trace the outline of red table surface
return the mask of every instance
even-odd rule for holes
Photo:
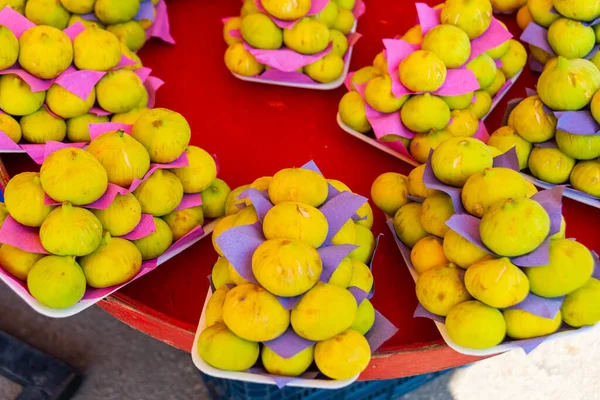
[[[168,2],[172,33],[178,43],[174,47],[153,40],[140,53],[143,63],[167,83],[158,91],[157,106],[177,110],[188,119],[192,128],[192,143],[218,155],[221,177],[233,188],[251,182],[258,177],[272,175],[282,168],[300,166],[312,158],[327,177],[342,180],[357,193],[370,198],[370,185],[379,174],[391,171],[408,174],[410,166],[344,133],[336,124],[337,106],[346,89],[322,92],[248,83],[235,79],[224,66],[223,57],[226,47],[221,37],[223,17],[239,15],[239,0],[176,0]],[[217,257],[209,239],[205,239],[148,275],[120,290],[113,299],[120,305],[106,303],[102,306],[131,325],[173,345],[189,350],[191,334],[196,328],[208,286],[207,277]],[[466,363],[474,359],[456,354],[441,344],[440,336],[431,320],[411,318],[417,304],[413,281],[402,260],[381,212],[372,204],[375,216],[374,234],[384,233],[373,267],[376,285],[373,305],[399,328],[399,332],[379,350],[387,354],[414,352],[417,356],[393,362],[382,361],[379,365],[387,368],[371,376],[381,378],[408,375]],[[358,23],[358,30],[363,36],[354,48],[351,71],[370,64],[373,58],[383,47],[381,40],[403,33],[416,22],[414,2],[389,0],[367,1],[367,11]],[[564,206],[568,237],[574,237],[592,249],[600,252],[600,237],[597,233],[600,210],[565,199]],[[500,126],[507,99],[525,96],[524,87],[534,87],[535,80],[529,71],[525,71],[517,84],[485,123],[491,132]],[[2,155],[10,174],[35,167],[24,155]],[[181,341],[174,339],[177,335],[165,330],[167,325],[187,338]],[[519,32],[514,20],[503,18],[515,34]],[[432,6],[440,1],[428,1]]]

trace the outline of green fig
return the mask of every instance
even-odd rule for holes
[[[557,12],[566,17],[574,20],[585,21],[590,21],[594,20],[600,16],[600,4],[594,0],[554,0],[553,4]]]
[[[37,25],[46,25],[61,30],[67,27],[70,16],[69,11],[63,7],[59,0],[28,0],[25,9],[25,15],[29,20]]]
[[[560,18],[560,15],[554,12],[553,11],[553,0],[528,0],[527,6],[532,17],[536,24],[540,25],[547,28],[556,20]]]
[[[95,5],[95,14],[100,21],[108,25],[130,21],[135,17],[139,10],[140,6],[140,0],[96,0]]]
[[[534,147],[530,155],[528,165],[531,172],[535,177],[549,183],[556,184],[561,184],[567,181],[575,165],[575,160],[563,153],[560,149],[554,148],[548,148]]]
[[[163,254],[171,245],[173,241],[173,234],[166,222],[159,218],[154,217],[155,231],[149,235],[137,240],[133,241],[134,244],[138,249],[142,255],[142,260],[148,260],[156,258]]]
[[[187,209],[175,210],[161,218],[169,225],[169,227],[173,234],[173,240],[177,241],[184,236],[197,227],[202,225],[204,222],[204,217],[201,205]]]
[[[19,63],[23,69],[35,76],[42,79],[52,79],[57,77],[69,67],[73,60],[73,46],[71,40],[65,33],[58,29],[48,26],[36,26],[27,30],[20,36],[19,41],[20,50],[19,57]],[[27,5],[28,9],[33,2],[30,1]],[[57,1],[49,0],[54,3]]]
[[[312,18],[304,18],[291,27],[283,30],[283,43],[289,48],[301,54],[314,54],[326,49],[330,40],[329,30],[326,25]],[[242,28],[244,23],[242,22]]]
[[[75,261],[75,257],[64,257],[51,255],[43,258],[36,262],[28,274],[27,283],[28,289],[32,296],[42,304],[49,307],[57,309],[63,309],[68,308],[76,304],[83,298],[86,288],[86,280],[79,264]]]
[[[71,118],[66,121],[66,136],[69,141],[74,142],[88,142],[91,140],[89,132],[89,124],[109,122],[109,116],[98,116],[94,114],[88,113],[77,117]]]
[[[428,132],[432,130],[440,130],[444,129],[451,119],[450,110],[447,104],[440,98],[428,93],[421,95],[416,95],[409,98],[401,109],[401,119],[405,126],[412,131],[417,132]]]
[[[591,160],[600,157],[600,135],[576,135],[560,130],[556,130],[556,141],[560,150],[566,155],[572,158],[582,160]]]
[[[173,173],[158,168],[151,176],[138,186],[133,193],[140,203],[142,209],[142,213],[149,214],[159,217],[166,215],[173,211],[180,203],[183,197],[183,187],[180,181]]]
[[[474,95],[475,97],[475,101],[469,104],[467,108],[473,112],[479,120],[481,119],[489,113],[491,109],[492,105],[492,100],[491,96],[488,92],[481,90],[477,90]]]
[[[600,198],[600,161],[596,160],[592,160],[590,161],[583,161],[578,163],[573,169],[570,176],[570,182],[574,189],[581,191]]]
[[[47,92],[46,97],[46,103],[53,113],[64,119],[74,118],[86,114],[93,106],[96,99],[96,92],[93,88],[86,99],[82,99],[61,86],[54,83]]]
[[[569,59],[582,58],[588,55],[592,50],[596,41],[595,33],[593,28],[585,25],[581,22],[572,20],[567,18],[560,18],[551,24],[548,30],[548,42],[557,55]]]
[[[467,64],[466,68],[472,71],[476,78],[480,86],[481,91],[486,89],[493,84],[496,78],[496,74],[497,68],[494,60],[493,60],[488,54],[484,53],[474,59]]]
[[[144,29],[139,22],[135,20],[107,26],[106,30],[111,33],[112,33],[122,42],[126,45],[129,50],[136,52],[143,47],[146,41],[146,35]]]
[[[465,64],[471,53],[471,45],[470,40],[466,33],[461,29],[452,25],[439,25],[432,28],[423,38],[421,48],[424,50],[432,52],[440,58],[447,68],[458,68]]]
[[[30,143],[39,144],[44,144],[48,141],[62,141],[66,135],[66,123],[60,118],[56,117],[44,108],[40,108],[39,110],[29,115],[22,117],[20,121],[23,139]]]
[[[77,68],[101,71],[108,71],[118,65],[121,59],[121,49],[118,38],[110,32],[104,30],[94,24],[86,29],[76,37],[73,43],[74,55],[74,62]]]
[[[245,41],[252,46],[256,48],[273,50],[278,49],[283,45],[283,31],[272,21],[270,17],[262,13],[255,13],[243,17],[241,23],[240,32]]]
[[[60,0],[61,5],[70,12],[76,14],[86,14],[94,12],[94,7],[96,0]]]
[[[562,305],[561,309],[564,321],[571,326],[577,328],[584,326],[594,326],[600,319],[600,308],[596,306],[600,300],[600,281],[592,277],[585,285],[567,295]]]
[[[43,103],[46,95],[46,91],[32,92],[31,88],[23,79],[16,75],[12,74],[0,75],[0,108],[10,115],[17,116],[22,116],[31,114],[40,109]]]
[[[138,201],[133,194],[129,193],[125,195],[116,194],[114,201],[105,209],[91,209],[92,213],[96,216],[101,223],[103,228],[113,236],[122,236],[131,232],[139,223],[141,219],[141,207]]]
[[[97,84],[96,89],[97,99],[99,104],[103,109],[112,113],[122,113],[130,111],[140,106],[140,102],[145,94],[146,90],[140,78],[135,72],[125,69],[119,69],[107,73]]]
[[[217,172],[217,167],[214,159],[207,151],[195,146],[188,146],[185,151],[188,159],[188,166],[181,168],[169,170],[178,177],[182,184],[184,189],[184,193],[198,193],[209,187],[216,178]]]
[[[231,190],[227,183],[222,180],[217,178],[212,183],[210,186],[201,192],[203,213],[206,218],[218,218],[225,215],[225,205],[228,196]]]

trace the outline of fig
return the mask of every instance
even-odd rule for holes
[[[337,30],[341,32],[345,35],[348,35],[350,33],[356,22],[354,15],[351,10],[343,7],[338,7],[338,15],[334,22],[334,24],[332,28]]]
[[[299,168],[289,168],[281,170],[274,175],[268,190],[269,197],[271,201],[275,205],[285,201],[293,201],[303,203],[314,207],[318,207],[326,200],[328,193],[328,186],[324,177],[318,173],[310,170]]]
[[[414,45],[422,44],[423,38],[422,30],[420,25],[418,24],[410,28],[401,38],[401,40],[403,40],[411,44],[416,44]]]
[[[348,50],[349,45],[347,37],[339,31],[335,29],[329,29],[329,33],[330,39],[333,47],[332,52],[338,55],[343,58]]]
[[[228,262],[229,274],[230,279],[232,280],[235,285],[239,286],[245,284],[250,283],[250,282],[243,278],[236,270],[231,263]]]
[[[425,170],[426,165],[424,164],[418,167],[414,168],[409,174],[408,179],[408,191],[411,196],[425,198],[435,194],[441,193],[437,190],[427,188],[423,182],[423,177]]]
[[[468,36],[463,30],[452,25],[439,25],[432,28],[423,38],[421,47],[423,50],[431,52],[438,56],[445,65],[446,68],[458,68],[465,64],[469,57],[471,52],[471,44]]]
[[[547,38],[550,45],[557,55],[568,59],[583,58],[591,52],[596,42],[596,36],[593,28],[585,25],[581,22],[566,18],[559,18],[550,25]]]
[[[389,75],[381,75],[370,80],[365,88],[365,100],[372,108],[380,112],[387,113],[395,112],[401,109],[408,99],[408,95],[397,98],[395,96],[392,92],[392,81]]]
[[[498,308],[503,308],[510,307],[519,303],[525,299],[529,292],[529,280],[525,274],[507,258],[501,258],[482,261],[472,265],[466,270],[465,277],[465,285],[470,294],[476,299],[490,306]]]
[[[139,10],[140,6],[139,0],[96,0],[94,10],[96,15],[100,21],[108,25],[130,21],[135,17]]]
[[[18,12],[19,14],[24,15],[25,11],[25,6],[26,0],[0,0],[0,9],[4,8],[5,7],[9,7]]]
[[[487,88],[485,90],[492,98],[495,97],[506,82],[506,78],[500,69],[496,69],[496,76],[494,82]]]
[[[556,20],[560,18],[560,14],[553,12],[553,0],[528,0],[527,6],[532,17],[536,24],[540,25],[547,28]]]
[[[492,49],[486,51],[487,56],[488,55],[495,60],[499,59],[507,53],[511,44],[507,41],[503,43]],[[502,25],[506,28],[506,27],[503,23],[499,21]]]
[[[322,51],[326,49],[330,40],[329,30],[326,25],[312,18],[304,18],[291,27],[283,30],[283,43],[289,48],[301,54],[314,54]],[[246,17],[243,19],[254,17],[258,14]],[[274,36],[274,32],[269,32],[269,36]],[[244,21],[242,21],[242,30],[244,26]],[[281,46],[281,42],[278,42],[279,46]],[[278,43],[273,43],[274,46]],[[272,48],[278,48],[278,47],[269,47]],[[265,16],[269,21],[271,20]]]
[[[159,218],[154,217],[155,231],[149,235],[137,240],[133,241],[133,243],[139,250],[142,256],[142,260],[150,260],[158,257],[168,250],[173,241],[173,234],[166,222]]]
[[[563,153],[560,149],[554,148],[548,148],[534,147],[530,155],[528,165],[531,172],[535,177],[549,183],[556,184],[561,184],[568,181],[571,173],[575,165],[575,160]]]
[[[241,209],[237,206],[243,206],[245,207],[251,205],[251,201],[247,198],[239,200],[238,196],[250,187],[250,185],[242,185],[229,192],[226,199],[225,208],[225,215],[232,215],[238,213]]]
[[[0,247],[0,264],[2,268],[18,279],[26,281],[29,273],[35,263],[45,256],[44,254],[32,253],[25,251],[7,244],[2,244]]]
[[[110,119],[111,122],[116,122],[133,125],[137,120],[140,116],[149,110],[147,107],[139,107],[127,112],[118,114],[114,114]]]
[[[244,371],[253,366],[258,359],[260,351],[260,346],[258,343],[246,340],[237,336],[223,324],[217,323],[208,327],[202,331],[198,339],[197,351],[201,358],[212,367],[228,371]]]
[[[493,347],[499,344],[504,340],[506,333],[506,324],[501,312],[480,302],[475,300],[470,300],[457,305],[450,310],[446,318],[445,323],[449,337],[457,344],[464,347],[475,349],[483,349]]]
[[[383,51],[376,55],[373,61],[373,67],[377,69],[381,74],[388,74],[387,60],[386,59]]]
[[[596,197],[600,197],[600,161],[596,160],[584,161],[577,164],[573,169],[570,176],[570,182],[573,188],[589,194]]]
[[[371,271],[369,267],[364,263],[360,261],[355,259],[350,259],[353,267],[353,272],[352,277],[347,287],[356,287],[368,293],[372,290],[374,283],[374,279]]]
[[[187,146],[185,151],[188,161],[188,166],[181,168],[169,170],[179,178],[184,188],[184,193],[198,193],[208,188],[214,181],[217,175],[217,167],[214,159],[207,151],[195,146]]]
[[[84,256],[93,252],[98,246],[102,239],[102,226],[100,222],[93,213],[86,209],[78,207],[74,207],[69,203],[65,202],[51,212],[41,226],[39,234],[41,243],[45,250],[52,254],[63,256]]]
[[[356,318],[357,310],[357,306],[356,301],[351,293],[347,290],[335,285],[319,282],[315,286],[306,293],[291,312],[291,324],[295,332],[300,336],[306,339],[316,341],[321,341],[329,339],[341,333],[350,327]]]
[[[146,112],[140,116],[134,125],[131,136],[145,146],[150,156],[150,161],[157,163],[169,163],[174,161],[180,157],[185,151],[189,143],[191,136],[191,130],[189,125],[185,118],[180,114],[176,112],[162,108],[156,108]]]
[[[475,92],[470,92],[462,95],[452,96],[439,96],[449,107],[451,111],[456,110],[462,110],[467,108],[471,105],[474,98]]]
[[[99,246],[94,252],[79,259],[79,263],[85,275],[86,279],[88,285],[95,288],[105,288],[126,283],[135,277],[140,270],[142,263],[142,257],[140,252],[134,244],[127,240],[118,238],[112,238],[110,233],[106,232]]]
[[[172,212],[180,204],[183,197],[183,188],[181,183],[177,177],[169,171],[158,169],[136,189],[133,193],[140,203],[142,209],[142,213],[149,214],[157,217],[164,216]]]
[[[17,144],[21,140],[22,136],[21,128],[18,122],[11,116],[7,114],[0,114],[0,131],[6,135],[10,139]]]
[[[334,81],[342,76],[344,69],[344,61],[339,55],[332,52],[329,54],[311,64],[304,67],[304,71],[310,78],[319,83],[328,83]]]
[[[261,356],[262,364],[268,373],[280,376],[296,377],[304,373],[314,361],[314,346],[311,346],[288,358],[283,358],[273,351],[267,346],[262,346]]]
[[[451,198],[446,193],[440,193],[428,197],[423,201],[419,216],[420,224],[427,233],[443,238],[449,229],[446,225],[446,221],[455,213]]]
[[[195,228],[204,224],[204,217],[201,205],[181,210],[175,210],[163,217],[162,218],[169,226],[173,234],[173,240],[177,241]]]
[[[600,16],[600,4],[594,0],[554,0],[553,4],[557,12],[566,17],[574,20],[585,21],[590,21],[594,20]]]
[[[468,37],[472,40],[482,35],[487,30],[491,23],[492,15],[492,6],[489,0],[447,0],[442,8],[440,19],[442,24],[448,24],[453,25],[461,29],[467,33]]]
[[[497,202],[490,206],[483,216],[480,226],[481,241],[492,251],[500,256],[515,257],[529,253],[539,247],[547,237],[550,231],[550,218],[544,208],[537,201],[526,198],[512,198]]]
[[[299,240],[315,248],[319,248],[326,239],[328,231],[328,223],[324,215],[317,209],[308,205],[296,202],[282,202],[270,209],[264,218],[263,223],[263,231],[266,239],[282,239]]]
[[[224,59],[227,68],[233,73],[244,76],[257,76],[265,70],[265,65],[258,63],[253,55],[251,54],[244,48],[243,43],[234,43],[229,46],[225,53]]]
[[[314,248],[298,240],[282,239],[272,239],[264,242],[255,251],[252,258],[252,270],[259,283],[270,292],[278,296],[291,297],[304,293],[315,285],[319,279],[322,271],[322,264],[320,256]]]
[[[341,228],[331,239],[331,244],[336,245],[341,245],[345,244],[352,245],[356,245],[357,236],[356,231],[356,225],[352,219],[348,219]]]
[[[357,310],[357,314],[356,318],[351,327],[351,329],[355,330],[362,335],[364,335],[373,327],[375,319],[375,310],[371,303],[368,299],[364,299],[361,303]]]
[[[374,78],[382,75],[378,69],[372,66],[366,66],[356,71],[352,76],[351,80],[351,84],[352,90],[356,90],[355,85],[367,84],[370,80]]]
[[[112,113],[122,113],[130,111],[140,106],[140,102],[145,94],[146,91],[140,78],[135,72],[125,69],[120,69],[108,72],[97,84],[96,88],[98,104],[105,110]]]
[[[492,133],[488,141],[488,145],[496,148],[503,152],[505,152],[515,147],[521,170],[527,168],[528,164],[529,156],[532,150],[533,146],[531,143],[524,139],[510,126],[505,126]],[[520,126],[522,121],[519,121]]]
[[[426,236],[418,241],[411,250],[410,259],[413,267],[418,274],[421,274],[430,269],[440,266],[446,266],[449,262],[444,253],[443,249],[442,242],[439,238],[432,236]]]
[[[62,141],[66,135],[66,123],[60,118],[54,116],[44,108],[41,108],[37,111],[21,118],[20,124],[23,138],[30,143],[39,144],[44,144],[48,141]]]
[[[348,287],[353,275],[353,265],[351,260],[348,256],[342,260],[333,273],[330,278],[328,282],[329,284],[338,286],[344,289]]]
[[[229,291],[226,296],[223,306],[223,318],[225,323],[229,329],[238,336],[244,339],[257,342],[261,342],[275,339],[285,332],[289,325],[290,321],[290,312],[283,307],[274,295],[270,293],[262,287],[249,283],[237,286]]]
[[[434,314],[442,316],[446,316],[450,311],[456,305],[472,299],[463,282],[462,275],[462,270],[452,264],[448,264],[429,269],[421,274],[417,280],[416,285],[416,294],[420,303],[425,309]]]
[[[271,182],[272,178],[271,176],[266,176],[258,178],[250,184],[250,187],[256,189],[260,191],[264,191],[268,190],[268,188]]]
[[[531,54],[535,60],[539,61],[540,63],[544,65],[544,67],[552,60],[556,58],[556,56],[551,54],[540,48],[530,44],[528,46]]]
[[[297,1],[289,0],[260,0],[265,10],[271,15],[279,19],[292,21],[304,17],[310,9],[311,5],[311,0],[301,0]]]
[[[530,282],[531,292],[539,296],[546,297],[557,297],[566,295],[573,292],[585,285],[592,276],[594,269],[594,260],[588,248],[582,244],[573,240],[567,239],[554,239],[550,241],[549,260],[549,264],[524,269]]]
[[[138,21],[129,21],[127,22],[119,23],[107,26],[106,30],[116,36],[120,41],[126,45],[129,50],[135,52],[142,48],[146,41],[146,37],[145,30]]]
[[[440,88],[444,83],[446,79],[447,73],[446,67],[443,60],[434,53],[430,51],[422,50],[417,50],[403,59],[398,68],[400,80],[406,88],[414,92],[434,92]]]
[[[324,24],[329,28],[333,28],[339,12],[338,4],[333,0],[329,0],[325,8],[315,16],[316,20]]]
[[[103,29],[105,28],[104,24],[103,24],[98,21],[87,20],[76,14],[72,14],[70,18],[69,19],[68,26],[71,26],[79,22],[80,23],[84,26],[85,29],[89,28],[93,25],[97,25],[99,27]]]
[[[219,288],[217,288],[208,301],[206,308],[206,326],[209,327],[217,323],[224,324],[222,313],[223,309],[223,305],[226,295],[229,290],[227,286],[223,285]]]
[[[260,11],[257,6],[255,0],[244,0],[243,3],[240,13],[241,17],[254,13],[256,13],[260,12]]]
[[[426,164],[430,152],[438,147],[444,141],[452,137],[452,135],[447,130],[444,129],[440,130],[435,130],[425,133],[417,133],[410,143],[409,148],[410,153],[416,161],[422,164]]]
[[[105,116],[97,116],[94,114],[89,113],[73,118],[66,120],[66,136],[69,141],[74,142],[88,142],[91,140],[89,132],[89,124],[98,123],[109,122],[109,117]]]
[[[26,82],[16,75],[12,74],[0,75],[0,108],[12,116],[22,116],[31,114],[40,109],[43,103],[46,95],[46,91],[32,92],[31,88]]]
[[[27,283],[28,289],[32,296],[42,304],[50,308],[61,309],[69,308],[77,303],[83,298],[86,288],[86,280],[79,264],[75,261],[75,257],[64,257],[52,255],[43,258],[36,262],[29,272],[27,279]]]
[[[492,99],[489,93],[483,90],[479,90],[474,93],[475,101],[469,104],[467,108],[475,114],[478,119],[482,119],[490,112],[492,105]]]
[[[420,222],[420,213],[422,206],[420,203],[413,202],[415,203],[407,203],[398,210],[394,216],[393,223],[394,230],[399,239],[407,246],[411,248],[421,239],[427,236],[428,233],[424,230]]]
[[[39,173],[31,172],[24,172],[14,176],[8,183],[4,191],[4,199],[7,210],[13,219],[23,225],[33,227],[39,227],[54,208],[53,206],[48,206],[44,204],[45,193],[42,187]]]
[[[441,181],[449,185],[457,187],[462,187],[470,176],[487,168],[491,168],[493,164],[493,160],[490,149],[481,141],[473,138],[459,137],[455,137],[445,141],[439,145],[433,153],[431,161],[434,174]]]
[[[349,379],[358,375],[367,368],[371,358],[371,350],[368,341],[357,330],[349,329],[330,338],[316,344],[314,357],[316,365],[323,374],[332,379]]]
[[[69,202],[76,206],[89,204],[99,199],[107,189],[108,181],[106,172],[98,160],[87,152],[76,148],[64,148],[53,153],[45,159],[41,167],[40,176],[43,189],[52,199],[61,202]]]
[[[442,130],[447,126],[451,119],[450,110],[447,104],[440,98],[428,93],[420,95],[416,95],[409,98],[401,109],[401,120],[408,129],[414,132],[428,132],[432,130]]]
[[[522,138],[529,142],[536,143],[544,142],[554,137],[556,131],[557,119],[552,113],[546,113],[544,110],[544,104],[539,96],[535,95],[527,98],[520,102],[511,112],[509,116],[508,123]]]
[[[343,8],[347,10],[353,10],[356,4],[356,0],[334,0],[340,8]]]
[[[362,225],[355,223],[356,237],[356,245],[360,247],[352,251],[349,255],[350,258],[354,259],[366,264],[370,262],[375,248],[375,238],[373,234],[370,229]]]
[[[28,0],[25,7],[25,15],[29,20],[37,25],[52,27],[61,30],[67,27],[70,16],[69,11],[65,9],[59,1],[53,0]]]
[[[527,339],[549,335],[557,331],[562,322],[560,310],[553,319],[541,317],[523,310],[517,309],[512,309],[510,310],[504,310],[503,315],[506,323],[507,333],[508,336],[514,339]]]
[[[371,130],[372,128],[366,116],[366,112],[364,100],[362,98],[356,91],[350,91],[344,95],[340,101],[338,110],[341,120],[352,129],[361,133],[365,133]]]
[[[474,59],[467,64],[466,68],[472,71],[476,78],[480,86],[480,90],[485,90],[494,83],[496,76],[497,67],[493,59],[492,59],[488,54],[484,53]]]
[[[206,218],[218,218],[225,215],[225,205],[228,195],[231,191],[227,183],[222,180],[217,178],[212,183],[210,186],[201,192],[203,213]]]
[[[141,219],[141,207],[138,201],[133,194],[129,193],[125,195],[117,194],[115,198],[108,208],[104,209],[91,209],[92,213],[96,216],[101,223],[104,230],[108,231],[113,236],[122,236],[131,232],[139,223]]]
[[[511,79],[517,75],[525,66],[527,62],[527,53],[525,47],[518,41],[511,38],[508,42],[508,51],[499,59],[502,66],[499,68],[507,79]]]
[[[494,203],[512,198],[516,198],[527,197],[529,189],[524,178],[517,172],[508,168],[489,168],[470,176],[464,186],[461,194],[462,202],[466,210],[472,215],[481,218]]]
[[[563,57],[559,57],[557,62],[548,66],[541,75],[538,82],[538,90],[539,96],[545,105],[556,111],[572,111],[581,109],[588,105],[600,87],[600,71],[594,64],[587,60],[583,59],[568,60]]]
[[[243,17],[241,22],[240,31],[243,38],[247,43],[256,48],[263,49],[278,49],[282,46],[283,40],[283,34],[281,29],[265,14],[259,13],[255,13]]]
[[[96,0],[60,0],[61,5],[70,12],[76,14],[86,14],[90,13],[94,11],[94,5]]]
[[[96,98],[94,88],[90,93],[87,98],[84,100],[70,92],[61,86],[54,83],[47,92],[46,97],[46,103],[52,112],[60,117],[65,119],[77,117],[87,113],[93,107]]]
[[[470,242],[452,229],[450,229],[444,237],[443,244],[443,251],[449,262],[453,263],[459,267],[464,269],[468,269],[472,265],[492,257],[490,254]]]
[[[212,269],[211,277],[213,285],[217,291],[218,290],[223,288],[227,289],[224,293],[222,290],[223,296],[220,302],[219,317],[222,322],[222,304],[224,300],[224,296],[228,289],[225,285],[230,284],[234,284],[230,277],[229,271],[229,267],[230,263],[228,261],[225,257],[220,257],[214,265]],[[207,322],[208,326],[213,325]],[[212,295],[215,296],[216,292]],[[208,308],[207,311],[208,314]]]
[[[19,41],[9,28],[3,25],[0,25],[0,50],[0,70],[6,69],[10,67],[16,63],[19,55]]]
[[[563,303],[561,309],[563,320],[569,325],[573,327],[592,326],[596,324],[600,319],[600,309],[596,306],[600,300],[600,281],[591,277],[584,286],[568,294]]]
[[[473,137],[477,132],[479,128],[479,120],[471,110],[456,110],[451,112],[451,122],[446,126],[445,130],[453,136],[456,137],[462,136],[463,137]]]
[[[407,195],[408,197],[408,179],[405,175],[389,172],[378,176],[373,183],[371,187],[371,198],[375,205],[385,213],[389,215],[393,215],[404,205],[408,202]]]
[[[55,78],[68,68],[73,60],[73,47],[71,41],[67,35],[58,29],[48,26],[36,26],[27,30],[20,36],[19,41],[20,52],[19,55],[19,63],[23,69],[35,76],[42,79],[51,79]]]
[[[556,141],[560,150],[567,156],[575,159],[584,160],[591,160],[600,157],[600,135],[577,135],[561,130],[556,130]]]

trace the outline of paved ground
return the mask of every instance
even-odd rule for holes
[[[33,312],[15,295],[0,283],[0,329],[79,369],[86,376],[73,400],[183,400],[207,398],[206,391],[189,355],[155,340],[124,325],[96,306],[78,315],[67,319],[48,319]],[[452,400],[447,388],[449,376],[446,376],[406,396],[403,400]],[[21,389],[9,381],[0,378],[0,400],[13,400]]]

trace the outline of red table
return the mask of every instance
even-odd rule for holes
[[[140,55],[145,65],[153,69],[153,73],[167,82],[158,93],[158,105],[181,112],[190,122],[193,134],[192,143],[218,155],[221,167],[220,175],[232,188],[248,183],[261,176],[271,175],[282,168],[301,165],[313,159],[327,177],[342,180],[359,194],[369,197],[371,183],[381,173],[392,171],[408,174],[409,166],[343,132],[336,124],[337,105],[346,89],[323,92],[255,84],[239,81],[226,70],[222,59],[226,48],[221,36],[221,17],[239,15],[240,0],[174,0],[168,2],[172,28],[177,45],[171,46],[154,41],[143,48]],[[100,303],[101,307],[125,323],[159,340],[186,351],[190,351],[208,285],[207,277],[217,257],[210,240],[205,239],[169,262]],[[374,264],[374,273],[378,288],[372,304],[399,328],[399,332],[380,349],[360,379],[386,379],[426,373],[470,363],[478,359],[456,353],[445,345],[431,320],[411,318],[417,302],[414,292],[414,284],[386,227],[383,214],[374,208],[375,214],[374,233],[384,232]],[[381,40],[404,32],[416,22],[414,3],[408,1],[379,0],[367,2],[367,12],[359,22],[358,31],[364,35],[355,47],[351,71],[367,65],[383,47]],[[568,237],[575,237],[590,248],[600,251],[600,237],[597,233],[600,210],[565,199],[564,206]],[[11,174],[33,166],[24,155],[2,156]],[[535,87],[532,75],[527,70],[505,98],[523,97],[525,86]],[[489,131],[500,127],[506,99],[487,121]],[[510,20],[511,31],[518,32],[515,22]],[[433,5],[440,1],[427,1]]]

